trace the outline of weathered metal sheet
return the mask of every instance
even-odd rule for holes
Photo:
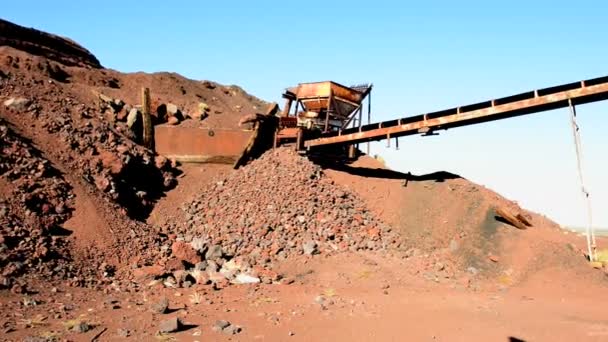
[[[155,126],[155,149],[158,154],[184,162],[234,163],[237,158],[241,155],[251,136],[254,131],[240,130],[205,129],[203,128],[164,125]]]
[[[566,107],[569,99],[575,104],[580,104],[604,100],[608,99],[608,77],[600,78],[562,85],[538,90],[503,98],[432,113],[366,125],[356,130],[348,130],[316,139],[305,141],[305,147],[310,147],[333,144],[354,143],[387,139],[397,137],[479,123]]]

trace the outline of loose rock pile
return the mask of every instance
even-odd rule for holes
[[[27,135],[36,138],[35,144],[45,151],[45,157],[58,165],[66,173],[60,184],[68,184],[85,190],[93,201],[99,200],[97,209],[104,221],[99,224],[107,227],[111,235],[101,232],[104,248],[73,249],[65,247],[65,235],[71,233],[58,227],[69,217],[74,206],[63,199],[47,204],[39,203],[45,215],[28,214],[21,202],[4,203],[2,211],[8,213],[1,216],[3,236],[14,236],[10,243],[2,242],[11,252],[2,249],[2,266],[5,286],[26,281],[22,276],[69,278],[69,284],[81,286],[108,285],[119,270],[117,261],[128,262],[135,259],[142,263],[157,259],[157,249],[149,247],[165,240],[150,226],[132,219],[144,219],[158,198],[167,190],[175,186],[176,165],[165,158],[157,157],[150,151],[129,140],[127,126],[115,125],[107,121],[94,105],[80,100],[61,86],[52,82],[44,82],[19,74],[5,73],[0,89],[0,114]],[[3,172],[14,169],[14,164],[37,165],[36,154],[31,151],[28,156],[17,160],[2,158]],[[9,199],[34,193],[37,184],[0,197]],[[43,178],[61,174],[46,162],[49,168],[41,178],[31,180],[45,188]],[[48,249],[47,258],[35,250],[40,244]],[[35,176],[38,171],[26,169],[22,173],[26,178]],[[6,156],[21,155],[13,150],[6,152]],[[39,220],[52,219],[52,223],[38,224]],[[28,149],[35,151],[30,143],[25,143]],[[20,207],[25,211],[12,213]],[[73,198],[71,191],[66,198]],[[16,268],[7,272],[6,267]]]
[[[175,165],[167,161],[156,162],[152,152],[127,139],[131,134],[126,124],[116,125],[108,121],[96,110],[62,93],[60,88],[51,88],[38,95],[36,101],[6,93],[10,88],[6,87],[0,91],[0,95],[11,96],[8,101],[15,98],[11,103],[27,101],[27,106],[15,107],[4,104],[6,109],[22,115],[27,115],[49,134],[56,136],[61,161],[66,163],[83,178],[103,192],[113,201],[123,206],[132,218],[143,218],[151,209],[154,201],[165,191],[175,186]],[[10,84],[20,89],[37,87],[29,80],[17,76],[10,78]],[[125,105],[113,100],[113,104]]]
[[[324,177],[321,168],[289,149],[276,149],[268,152],[259,159],[210,186],[196,199],[184,207],[187,219],[185,223],[170,227],[170,231],[178,231],[177,240],[172,247],[172,255],[183,264],[183,268],[199,271],[192,277],[219,284],[227,282],[241,283],[279,280],[271,270],[273,262],[300,255],[327,254],[342,251],[383,250],[389,247],[398,247],[400,243],[397,234],[392,232],[391,228],[374,217],[357,197],[334,184],[332,180]]]
[[[73,196],[70,186],[55,168],[45,159],[41,157],[40,152],[9,129],[4,122],[0,119],[0,180],[2,187],[0,205],[0,287],[15,287],[15,278],[25,273],[34,273],[48,277],[58,276],[65,277],[73,275],[72,267],[66,267],[66,263],[70,260],[70,254],[65,239],[61,235],[59,225],[69,218]]]
[[[142,111],[141,106],[133,106],[124,102],[122,99],[115,98],[99,93],[98,111],[103,115],[108,122],[124,127],[124,122],[130,131],[131,139],[142,144]],[[181,109],[176,105],[172,103],[153,103],[150,114],[153,125],[166,123],[172,125],[176,125],[188,118],[201,121],[206,118],[211,109],[205,102],[198,103],[198,111],[191,113],[183,113]]]

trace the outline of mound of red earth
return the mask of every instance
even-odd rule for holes
[[[35,55],[44,56],[52,60],[68,66],[87,66],[97,68],[101,67],[99,61],[86,49],[70,40],[37,30],[20,26],[4,20],[0,19],[0,46],[6,45]]]
[[[214,182],[192,201],[185,204],[186,222],[166,226],[167,232],[177,232],[176,241],[172,246],[172,258],[166,265],[167,270],[185,269],[198,271],[193,278],[216,283],[278,280],[278,275],[271,271],[273,264],[288,258],[318,254],[328,254],[345,251],[380,250],[396,250],[400,244],[399,236],[393,232],[389,226],[380,221],[366,209],[365,204],[352,193],[344,190],[326,177],[318,166],[290,149],[282,148],[269,151],[248,165]]]
[[[405,254],[410,259],[413,270],[432,281],[447,282],[455,278],[479,286],[501,287],[508,286],[524,281],[542,269],[560,266],[564,272],[585,278],[591,276],[582,251],[584,240],[573,236],[545,216],[523,209],[515,202],[507,199],[487,188],[453,174],[442,172],[424,175],[413,175],[390,170],[376,159],[365,156],[350,165],[323,164],[325,173],[338,184],[355,193],[363,199],[373,213],[400,233]],[[500,217],[496,209],[525,217],[532,225],[526,229],[518,229]]]
[[[151,209],[152,203],[163,191],[172,187],[175,182],[173,176],[174,171],[169,163],[160,163],[159,169],[154,161],[155,157],[152,152],[132,142],[107,122],[92,118],[95,110],[75,99],[58,88],[29,90],[36,87],[36,82],[20,77],[11,77],[7,84],[11,86],[0,89],[0,95],[15,95],[4,102],[6,118],[17,125],[32,123],[44,134],[53,139],[51,148],[61,162],[116,202],[122,205],[131,217],[138,218],[146,214]]]
[[[161,159],[155,160],[153,152],[131,142],[132,135],[125,123],[117,121],[116,115],[124,114],[108,110],[107,98],[120,104],[121,109],[135,107],[141,99],[141,87],[151,88],[153,103],[173,103],[181,112],[196,112],[201,101],[207,101],[210,114],[204,121],[195,123],[215,128],[236,128],[242,114],[262,107],[265,103],[235,86],[226,87],[213,82],[188,80],[176,74],[167,73],[149,74],[142,73],[124,74],[108,69],[102,69],[94,56],[77,44],[61,37],[1,21],[0,40],[0,98],[4,104],[3,117],[21,129],[26,137],[35,136],[41,140],[52,141],[47,147],[60,160],[123,207],[132,218],[143,219],[148,214],[154,201],[165,191],[175,185],[175,165]]]
[[[0,20],[0,117],[18,132],[18,136],[28,147],[40,150],[40,154],[25,154],[21,159],[13,160],[13,151],[1,161],[7,171],[19,164],[38,165],[38,156],[50,161],[46,165],[57,171],[47,172],[31,181],[45,189],[47,184],[62,178],[67,190],[56,195],[43,189],[48,203],[38,202],[36,198],[29,199],[28,191],[38,194],[27,186],[17,188],[3,187],[15,200],[25,198],[29,203],[39,205],[41,210],[20,212],[18,202],[3,204],[12,226],[22,227],[9,230],[2,269],[10,277],[46,276],[51,273],[38,272],[30,264],[40,263],[44,269],[51,269],[53,264],[69,262],[68,268],[53,271],[59,278],[69,278],[71,284],[93,286],[119,283],[113,275],[128,276],[132,267],[150,264],[164,254],[161,247],[167,238],[153,227],[143,222],[158,199],[175,186],[178,172],[175,164],[138,145],[125,123],[117,120],[117,116],[124,114],[108,108],[120,103],[123,108],[137,107],[141,100],[141,87],[150,87],[153,104],[172,103],[185,113],[197,111],[201,102],[206,102],[210,115],[202,121],[187,120],[181,124],[194,124],[217,128],[236,128],[241,116],[262,107],[265,103],[234,86],[224,86],[213,82],[189,80],[172,73],[148,74],[144,73],[126,74],[102,68],[97,59],[84,48],[70,40]],[[33,177],[39,172],[34,170],[28,177]],[[15,244],[22,237],[29,240]],[[26,236],[40,236],[45,238],[35,239]]]

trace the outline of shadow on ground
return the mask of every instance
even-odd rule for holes
[[[320,166],[325,169],[330,169],[347,173],[358,176],[372,178],[395,179],[403,180],[407,182],[412,181],[428,181],[443,182],[446,180],[463,178],[458,175],[444,171],[440,171],[422,175],[415,175],[411,173],[404,173],[387,169],[378,168],[356,167],[350,165],[335,163],[319,163]]]

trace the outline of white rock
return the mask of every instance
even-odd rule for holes
[[[260,283],[260,279],[256,277],[249,275],[245,273],[241,273],[237,275],[236,276],[232,282],[235,284],[247,284]]]
[[[22,97],[14,97],[4,101],[4,106],[19,111],[25,111],[29,105],[30,104],[30,100]]]
[[[206,246],[206,241],[204,238],[196,237],[198,238],[193,238],[191,242],[190,243],[191,247],[198,252],[201,253],[203,252]]]
[[[136,121],[139,114],[139,110],[136,108],[132,108],[129,113],[127,117],[127,125],[130,129],[133,126]]]
[[[170,116],[174,115],[179,112],[177,105],[170,103],[169,102],[166,106],[167,110],[167,113],[171,115]]]

